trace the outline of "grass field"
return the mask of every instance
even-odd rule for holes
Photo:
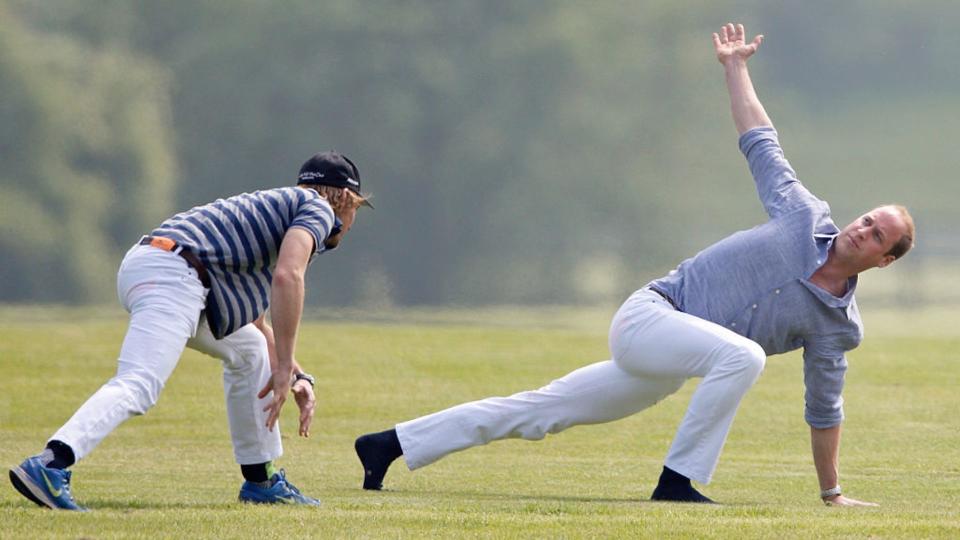
[[[290,436],[296,413],[291,401],[285,410],[285,455],[279,463],[302,491],[325,501],[321,509],[248,507],[235,502],[241,478],[232,460],[217,362],[193,352],[186,353],[157,405],[148,415],[130,420],[74,468],[73,492],[93,512],[85,514],[43,511],[19,496],[4,478],[0,492],[0,537],[289,538],[559,537],[824,538],[960,538],[960,414],[957,391],[960,381],[958,312],[950,309],[872,314],[862,305],[867,329],[866,342],[849,356],[841,479],[846,494],[882,504],[878,509],[831,509],[820,504],[803,413],[801,358],[796,354],[773,357],[740,409],[713,483],[703,490],[723,505],[697,506],[653,503],[648,500],[673,433],[696,381],[653,409],[614,424],[575,428],[540,442],[506,441],[460,453],[412,474],[398,461],[385,479],[388,491],[373,494],[359,489],[362,473],[351,446],[355,436],[464,401],[534,388],[587,363],[605,359],[608,311],[578,312],[560,310],[408,311],[306,323],[301,332],[298,360],[318,377],[318,413],[310,440]],[[49,435],[112,373],[126,320],[115,310],[1,308],[0,321],[0,461],[7,468],[40,449]]]

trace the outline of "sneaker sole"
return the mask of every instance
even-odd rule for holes
[[[25,497],[39,506],[54,509],[58,508],[40,488],[34,484],[27,473],[21,467],[17,467],[9,471],[9,475],[11,482],[18,492]]]
[[[238,496],[238,502],[243,504],[266,505],[275,505],[298,506],[314,506],[318,507],[322,505],[320,501],[316,504],[299,503],[294,501],[288,501],[283,499],[279,499],[275,501],[266,501],[250,499],[245,499]]]
[[[238,502],[245,504],[254,504],[258,505],[265,504],[290,504],[288,503],[281,503],[273,501],[269,501],[253,499],[248,498],[238,497]]]

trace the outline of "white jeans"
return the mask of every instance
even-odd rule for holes
[[[261,400],[255,396],[271,376],[265,337],[254,325],[247,325],[221,340],[216,340],[201,316],[207,293],[193,269],[178,255],[148,246],[135,246],[126,254],[118,274],[118,292],[122,305],[130,314],[129,327],[121,348],[116,375],[100,388],[51,438],[62,441],[71,447],[78,461],[87,455],[110,433],[127,419],[144,413],[157,402],[160,392],[176,366],[186,345],[221,360],[224,369],[223,382],[232,441],[236,460],[241,464],[254,464],[274,460],[282,454],[279,427],[270,433],[265,426],[266,416],[262,409],[270,403],[270,396]]]
[[[678,311],[656,293],[642,288],[628,299],[613,318],[609,339],[613,359],[583,367],[537,390],[518,393],[508,397],[495,397],[464,404],[397,425],[396,429],[407,465],[412,470],[429,464],[451,453],[505,438],[541,439],[575,425],[610,422],[639,412],[678,390],[688,377],[702,377],[665,460],[666,466],[703,484],[710,482],[736,411],[742,398],[759,376],[765,364],[766,355],[758,344],[718,325]]]

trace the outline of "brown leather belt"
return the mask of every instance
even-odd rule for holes
[[[649,289],[657,294],[666,300],[675,310],[680,311],[678,307],[669,295],[658,289],[651,286],[647,289]]]
[[[138,245],[147,245],[177,254],[185,260],[197,273],[199,279],[205,288],[211,288],[209,276],[204,266],[197,256],[190,251],[173,240],[165,237],[143,236]]]

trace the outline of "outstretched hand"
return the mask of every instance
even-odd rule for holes
[[[749,44],[745,40],[745,35],[744,25],[729,23],[721,27],[720,33],[713,33],[713,40],[717,56],[720,63],[725,64],[732,59],[745,60],[754,54],[758,49],[763,39],[763,35],[757,35]]]
[[[300,412],[299,419],[299,435],[303,437],[309,437],[309,429],[315,413],[316,401],[312,385],[306,382],[296,381],[290,388]],[[280,400],[279,406],[276,399],[268,406],[262,410],[271,412],[266,426],[272,431],[272,427],[276,421],[273,412],[275,407],[279,415],[279,410],[282,406],[284,400]],[[262,400],[274,390],[274,380],[272,375],[265,385],[259,392],[257,397]]]

